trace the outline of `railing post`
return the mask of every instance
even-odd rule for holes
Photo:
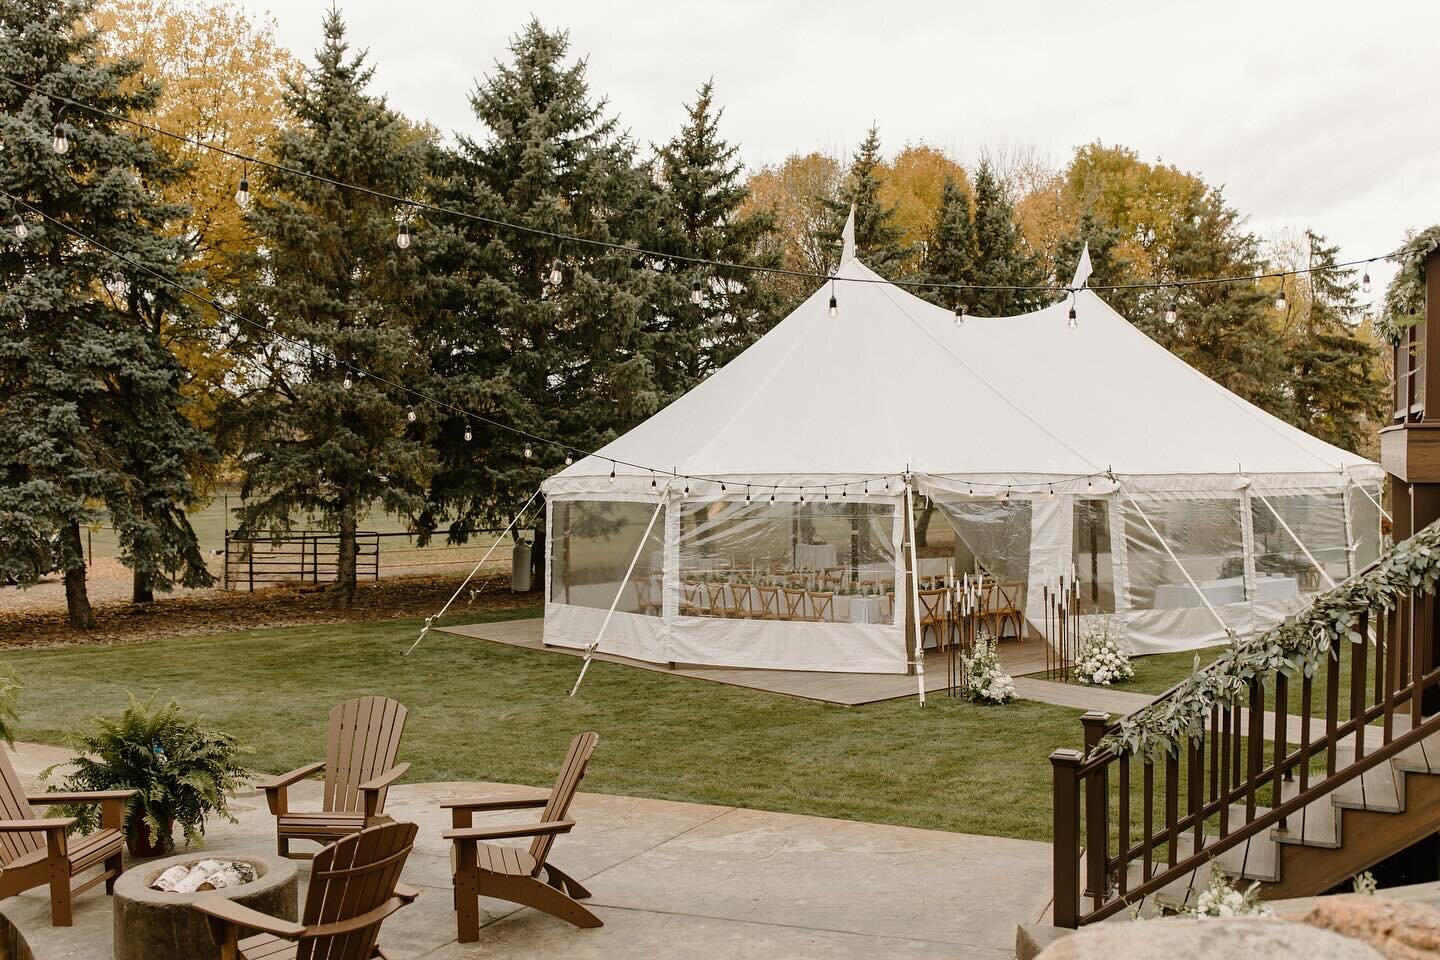
[[[1107,871],[1108,847],[1108,767],[1102,765],[1087,776],[1085,789],[1087,878],[1085,894],[1096,898],[1097,906],[1108,892]],[[1100,711],[1089,711],[1080,718],[1084,733],[1085,755],[1091,756],[1104,735],[1110,718],[1108,713]]]
[[[1074,929],[1079,926],[1080,900],[1080,804],[1078,771],[1083,759],[1082,752],[1071,749],[1059,749],[1051,753],[1053,788],[1053,922],[1056,927]]]
[[[228,528],[224,530],[223,559],[223,589],[230,590],[230,532]]]

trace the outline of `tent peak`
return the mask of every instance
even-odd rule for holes
[[[844,226],[841,233],[842,243],[842,249],[840,264],[844,264],[855,258],[856,254],[855,229],[855,221],[856,205],[852,203]]]

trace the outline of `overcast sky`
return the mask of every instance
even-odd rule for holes
[[[888,153],[913,140],[942,146],[970,164],[986,146],[1031,147],[1061,164],[1077,145],[1097,140],[1124,145],[1217,182],[1263,237],[1311,225],[1340,244],[1347,260],[1387,252],[1403,241],[1405,229],[1440,222],[1440,131],[1432,66],[1440,52],[1440,3],[1123,2],[869,2],[530,0],[383,0],[341,1],[353,45],[370,49],[377,85],[399,109],[449,132],[475,130],[465,95],[505,52],[508,40],[534,14],[546,27],[568,29],[574,54],[588,58],[591,89],[603,95],[642,144],[664,140],[682,123],[684,105],[700,82],[713,77],[724,114],[723,130],[752,168],[816,149],[847,150],[876,122]],[[332,0],[241,0],[246,6],[275,16],[281,41],[307,60],[319,42],[321,19]]]

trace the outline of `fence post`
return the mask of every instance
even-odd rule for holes
[[[223,571],[222,575],[223,589],[230,590],[230,532],[227,527],[224,531],[223,554]]]
[[[254,587],[254,539],[249,542],[247,553],[248,561],[248,591],[253,593]]]
[[[1087,777],[1085,802],[1086,812],[1086,858],[1087,862],[1086,895],[1103,898],[1108,891],[1106,864],[1108,853],[1108,768],[1102,764]],[[1109,713],[1090,710],[1080,718],[1084,732],[1085,753],[1087,757],[1093,754],[1104,734],[1109,721]]]
[[[1053,922],[1056,927],[1074,929],[1079,926],[1080,896],[1080,805],[1078,768],[1083,761],[1083,753],[1072,749],[1057,749],[1050,755],[1053,781]]]

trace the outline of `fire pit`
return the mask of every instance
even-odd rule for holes
[[[192,908],[199,897],[221,896],[274,917],[295,921],[298,917],[297,874],[293,860],[248,854],[216,852],[202,855],[194,853],[140,864],[126,871],[114,884],[114,960],[199,960],[220,957],[204,916]],[[174,890],[155,889],[156,883]]]

